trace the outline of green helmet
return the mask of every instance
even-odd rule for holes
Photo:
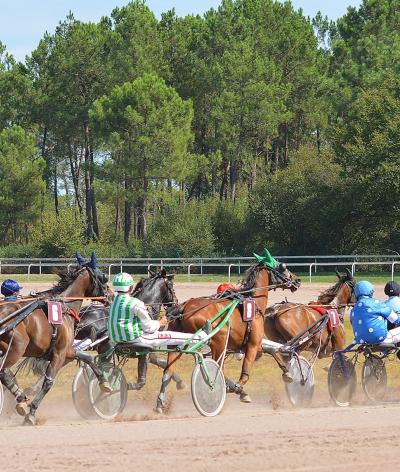
[[[130,274],[126,273],[123,272],[118,274],[113,278],[112,285],[114,291],[119,292],[128,292],[130,287],[134,284],[133,278]]]

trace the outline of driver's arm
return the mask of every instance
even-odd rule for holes
[[[156,331],[160,328],[160,324],[158,320],[153,320],[150,316],[143,302],[135,304],[133,308],[134,314],[138,316],[144,332],[151,333]]]

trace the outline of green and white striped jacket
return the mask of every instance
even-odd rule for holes
[[[147,311],[143,302],[136,298],[131,297],[129,294],[117,294],[110,308],[108,323],[108,330],[110,339],[116,343],[130,341],[140,336],[143,332],[142,326],[138,316],[138,312]]]

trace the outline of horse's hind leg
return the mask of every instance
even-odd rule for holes
[[[0,381],[11,393],[15,398],[17,403],[16,408],[17,412],[21,415],[25,415],[28,411],[27,397],[23,391],[19,387],[16,379],[12,372],[8,369],[21,359],[25,351],[29,341],[28,338],[16,330],[13,338],[8,341],[12,343],[8,351],[7,356],[2,365],[2,369],[0,372]]]
[[[287,383],[291,383],[293,380],[293,378],[289,371],[288,367],[288,363],[286,362],[285,361],[282,354],[275,353],[271,353],[272,356],[277,363],[279,367],[282,371],[282,377],[283,381]]]
[[[3,385],[8,389],[15,398],[17,403],[16,408],[18,413],[22,415],[26,415],[28,411],[28,407],[27,403],[28,399],[23,390],[19,387],[15,377],[13,373],[8,369],[3,369],[0,373],[0,380]]]
[[[166,403],[166,391],[169,384],[172,378],[175,366],[176,361],[181,357],[182,353],[170,352],[168,355],[166,368],[164,370],[160,391],[158,396],[155,410],[157,413],[161,413],[165,412],[167,406]]]
[[[149,360],[152,364],[164,369],[167,367],[167,361],[156,356],[155,353],[150,353]],[[176,388],[179,390],[186,388],[185,382],[182,379],[176,372],[172,372],[172,379],[176,384]]]
[[[44,376],[44,380],[42,386],[40,390],[36,395],[30,404],[29,413],[25,417],[25,424],[36,425],[36,419],[35,415],[38,408],[41,402],[45,396],[51,388],[54,382],[54,378],[61,367],[63,366],[66,359],[65,353],[54,352],[53,357],[47,368]]]

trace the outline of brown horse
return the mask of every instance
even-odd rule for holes
[[[226,325],[210,339],[210,347],[213,359],[222,363],[225,351],[243,350],[245,354],[240,378],[237,384],[227,378],[227,385],[228,391],[232,391],[240,395],[241,401],[250,402],[250,396],[242,389],[249,378],[250,372],[257,355],[261,350],[261,341],[264,335],[263,316],[267,306],[269,290],[279,288],[288,289],[295,291],[300,285],[300,280],[286,268],[285,264],[279,264],[276,269],[272,269],[264,263],[260,263],[251,267],[246,273],[238,293],[246,297],[252,297],[256,305],[256,316],[250,325],[242,320],[242,315],[239,308],[235,308],[230,319],[230,330]],[[221,311],[231,302],[231,298],[223,298],[219,299],[202,297],[191,299],[181,305],[178,316],[171,322],[170,329],[184,332],[193,333],[205,326],[208,321]],[[175,362],[182,354],[171,351],[168,355],[168,366],[164,371],[161,388],[157,401],[156,411],[161,412],[165,409],[165,393],[174,369]],[[216,328],[223,319],[217,318],[212,324],[212,328]]]
[[[348,269],[346,269],[346,275],[341,275],[336,271],[338,279],[337,283],[319,295],[317,302],[307,305],[291,303],[279,303],[268,309],[265,318],[264,327],[266,336],[269,340],[284,344],[292,339],[323,316],[322,313],[313,307],[317,305],[325,307],[337,308],[340,316],[340,325],[334,328],[331,332],[327,325],[317,334],[306,343],[300,347],[300,350],[305,350],[317,353],[319,358],[328,357],[336,350],[345,348],[345,333],[343,323],[344,312],[347,304],[354,301],[354,290],[355,280]],[[293,379],[288,371],[288,365],[286,361],[286,356],[274,352],[273,356],[283,372],[283,380],[290,383]]]
[[[10,304],[8,308],[3,308],[0,314],[0,332],[5,331],[0,336],[0,350],[4,356],[0,363],[0,381],[14,396],[17,402],[16,411],[25,417],[25,424],[36,424],[35,413],[40,403],[53,384],[56,374],[63,365],[76,358],[76,352],[72,347],[74,339],[75,314],[79,312],[84,297],[102,297],[108,295],[107,278],[98,269],[86,266],[67,271],[59,271],[60,280],[51,291],[51,295],[56,298],[67,298],[63,305],[63,315],[62,322],[57,328],[48,321],[45,303],[38,301],[34,303],[39,305],[33,311],[20,322],[16,324],[12,319],[5,321],[12,313],[24,307],[28,310],[29,301],[23,300],[18,303]],[[28,406],[28,399],[18,386],[15,379],[8,369],[23,357],[46,358],[50,360],[41,389]],[[6,329],[9,324],[16,325],[12,330]]]

